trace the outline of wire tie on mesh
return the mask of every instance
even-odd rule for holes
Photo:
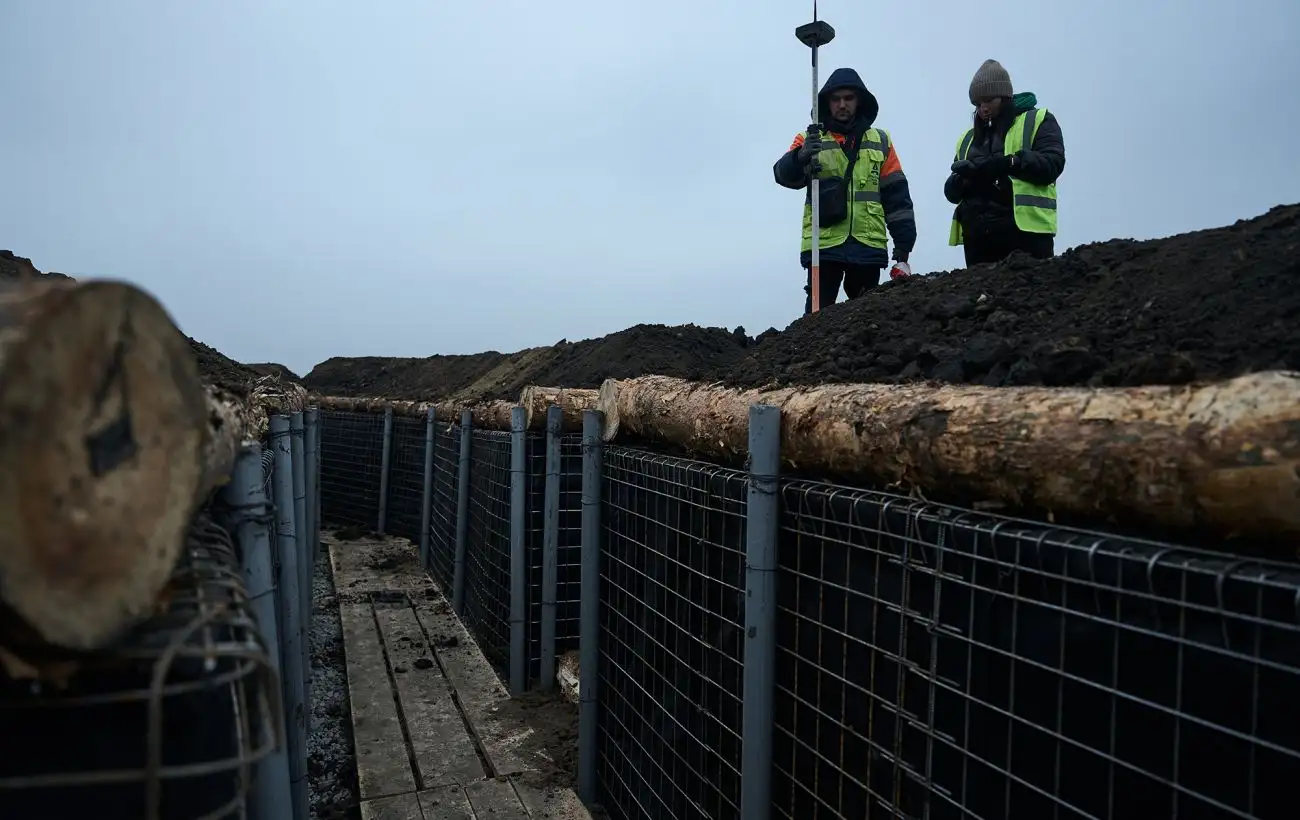
[[[1216,601],[1221,619],[1221,633],[1224,648],[1230,651],[1232,650],[1231,641],[1229,630],[1228,617],[1224,590],[1228,577],[1240,567],[1247,565],[1249,562],[1245,560],[1237,560],[1228,563],[1221,569],[1215,580]]]

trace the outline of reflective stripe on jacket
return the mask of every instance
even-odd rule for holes
[[[1055,183],[1047,185],[1035,185],[1011,175],[1010,179],[1012,188],[1014,216],[1017,228],[1025,232],[1055,235],[1057,231],[1057,196]],[[1003,154],[1009,156],[1032,146],[1039,127],[1047,114],[1047,109],[1031,108],[1015,117],[1005,136]],[[956,161],[964,160],[968,153],[975,134],[973,128],[967,130],[959,141],[955,157]],[[963,232],[955,211],[950,229],[949,245],[963,245]]]
[[[881,170],[889,154],[890,139],[887,131],[873,127],[863,133],[857,161],[845,195],[849,199],[848,217],[835,225],[820,227],[819,248],[830,248],[843,244],[849,236],[869,247],[885,249],[887,245],[886,220],[880,192]],[[842,177],[848,168],[849,157],[841,146],[827,135],[817,159],[821,167],[818,179]],[[810,195],[804,206],[801,251],[810,251],[812,236],[812,213]],[[806,139],[806,133],[801,132],[797,140]]]

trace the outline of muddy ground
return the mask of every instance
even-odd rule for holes
[[[854,381],[893,382],[928,380],[991,385],[1109,385],[1176,384],[1275,368],[1300,369],[1300,287],[1300,205],[1289,205],[1230,226],[1147,241],[1119,239],[1078,247],[1044,262],[1017,255],[1004,262],[885,284],[861,299],[831,306],[817,316],[801,318],[782,332],[771,329],[750,340],[743,330],[643,325],[599,339],[523,351],[420,359],[332,358],[303,377],[307,387],[325,393],[427,399],[513,398],[525,384],[596,388],[604,378],[656,374],[729,383],[741,387]]]

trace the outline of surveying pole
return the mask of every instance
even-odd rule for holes
[[[827,22],[817,20],[817,4],[813,2],[813,22],[799,26],[795,30],[796,38],[811,49],[812,82],[811,86],[812,106],[810,122],[806,138],[820,141],[822,128],[819,119],[818,49],[832,41],[835,35],[834,30]],[[820,241],[819,164],[815,155],[810,165],[811,245],[810,264],[810,289],[811,309],[814,314],[821,309],[819,249]]]

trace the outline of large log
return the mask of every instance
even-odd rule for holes
[[[154,297],[124,282],[68,280],[9,286],[0,292],[0,601],[4,622],[51,645],[79,651],[100,648],[151,611],[173,568],[208,471],[203,460],[208,441],[208,405],[189,343]]]
[[[599,397],[599,391],[594,389],[569,389],[556,387],[528,386],[521,391],[519,403],[524,409],[526,429],[544,432],[548,407],[557,406],[562,409],[562,433],[581,432],[583,411],[595,408]]]
[[[599,406],[605,415],[607,441],[625,433],[675,444],[706,456],[734,459],[746,452],[748,408],[757,403],[781,408],[782,457],[787,466],[799,471],[856,477],[877,485],[899,485],[943,495],[1002,502],[1011,507],[1184,528],[1210,529],[1221,535],[1275,536],[1300,534],[1300,374],[1269,371],[1223,382],[1183,386],[1098,389],[908,385],[842,385],[745,391],[663,377],[611,380],[602,385]]]
[[[511,426],[511,413],[514,403],[503,401],[491,401],[468,405],[457,402],[430,402],[372,397],[343,397],[314,395],[307,397],[307,401],[325,409],[347,412],[370,413],[382,413],[390,407],[396,415],[425,418],[430,407],[434,408],[436,420],[441,423],[458,424],[465,409],[471,410],[471,424],[478,429],[509,431]]]
[[[210,383],[205,385],[208,413],[209,434],[202,456],[204,475],[195,491],[203,501],[228,480],[240,448],[248,441],[264,441],[269,431],[269,416],[303,411],[307,405],[307,392],[300,384],[282,379],[277,375],[267,375],[254,380],[245,392],[235,392],[231,388]]]

